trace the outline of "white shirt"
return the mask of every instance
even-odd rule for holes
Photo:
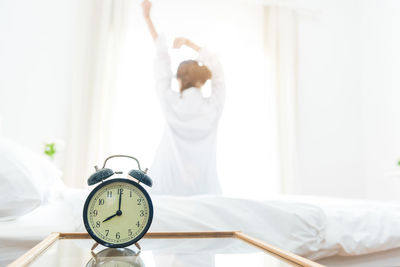
[[[160,36],[156,41],[157,54],[154,65],[155,73],[156,89],[165,118],[166,123],[163,135],[152,166],[149,173],[153,180],[152,194],[182,195],[213,194],[221,193],[220,185],[217,174],[216,161],[216,149],[217,127],[223,108],[225,96],[225,86],[222,68],[216,56],[212,54],[206,49],[202,48],[199,52],[198,60],[208,67],[212,73],[211,83],[212,87],[212,96],[204,98],[199,88],[189,88],[180,93],[171,90],[171,81],[173,77],[170,58],[164,37]]]

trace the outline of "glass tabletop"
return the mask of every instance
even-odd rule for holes
[[[139,242],[142,249],[140,251],[134,246],[121,249],[113,249],[100,246],[91,251],[94,241],[90,239],[59,239],[53,243],[28,266],[66,266],[101,266],[124,267],[132,266],[163,267],[197,266],[202,267],[233,267],[237,266],[270,267],[278,267],[301,266],[288,261],[276,255],[265,251],[236,238],[152,238],[150,239],[143,239]]]

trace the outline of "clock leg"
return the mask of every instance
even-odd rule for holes
[[[141,251],[141,247],[139,243],[137,243],[139,242],[135,243],[135,246],[139,249],[139,253]]]
[[[91,251],[92,251],[100,244],[96,242],[97,243],[94,243],[91,249]]]

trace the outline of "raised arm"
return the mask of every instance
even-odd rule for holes
[[[154,75],[156,91],[159,97],[162,108],[168,108],[169,104],[173,101],[179,97],[174,95],[176,94],[171,89],[171,82],[173,75],[171,68],[171,61],[164,35],[162,34],[158,34],[154,26],[150,16],[150,12],[152,4],[149,0],[144,0],[141,5],[143,10],[143,14],[144,18],[154,42],[156,50],[156,55],[154,61]]]
[[[158,34],[155,28],[150,16],[150,12],[152,5],[152,3],[148,0],[144,0],[141,5],[142,6],[143,14],[145,21],[148,27],[150,33],[154,41],[156,41],[158,37]]]

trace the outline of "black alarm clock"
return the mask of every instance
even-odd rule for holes
[[[89,177],[88,181],[88,185],[93,185],[99,183],[90,193],[85,202],[83,212],[83,219],[85,228],[91,237],[98,243],[107,247],[116,248],[126,247],[137,243],[147,232],[152,222],[153,216],[153,208],[152,201],[148,193],[140,184],[152,187],[152,179],[146,174],[146,170],[142,172],[139,161],[133,157],[125,155],[115,155],[107,158],[104,163],[102,169],[95,167],[96,172]],[[111,176],[121,174],[105,167],[108,160],[117,157],[121,157],[130,158],[136,161],[139,169],[134,169],[128,172],[128,177],[124,178],[120,177],[110,178]]]

